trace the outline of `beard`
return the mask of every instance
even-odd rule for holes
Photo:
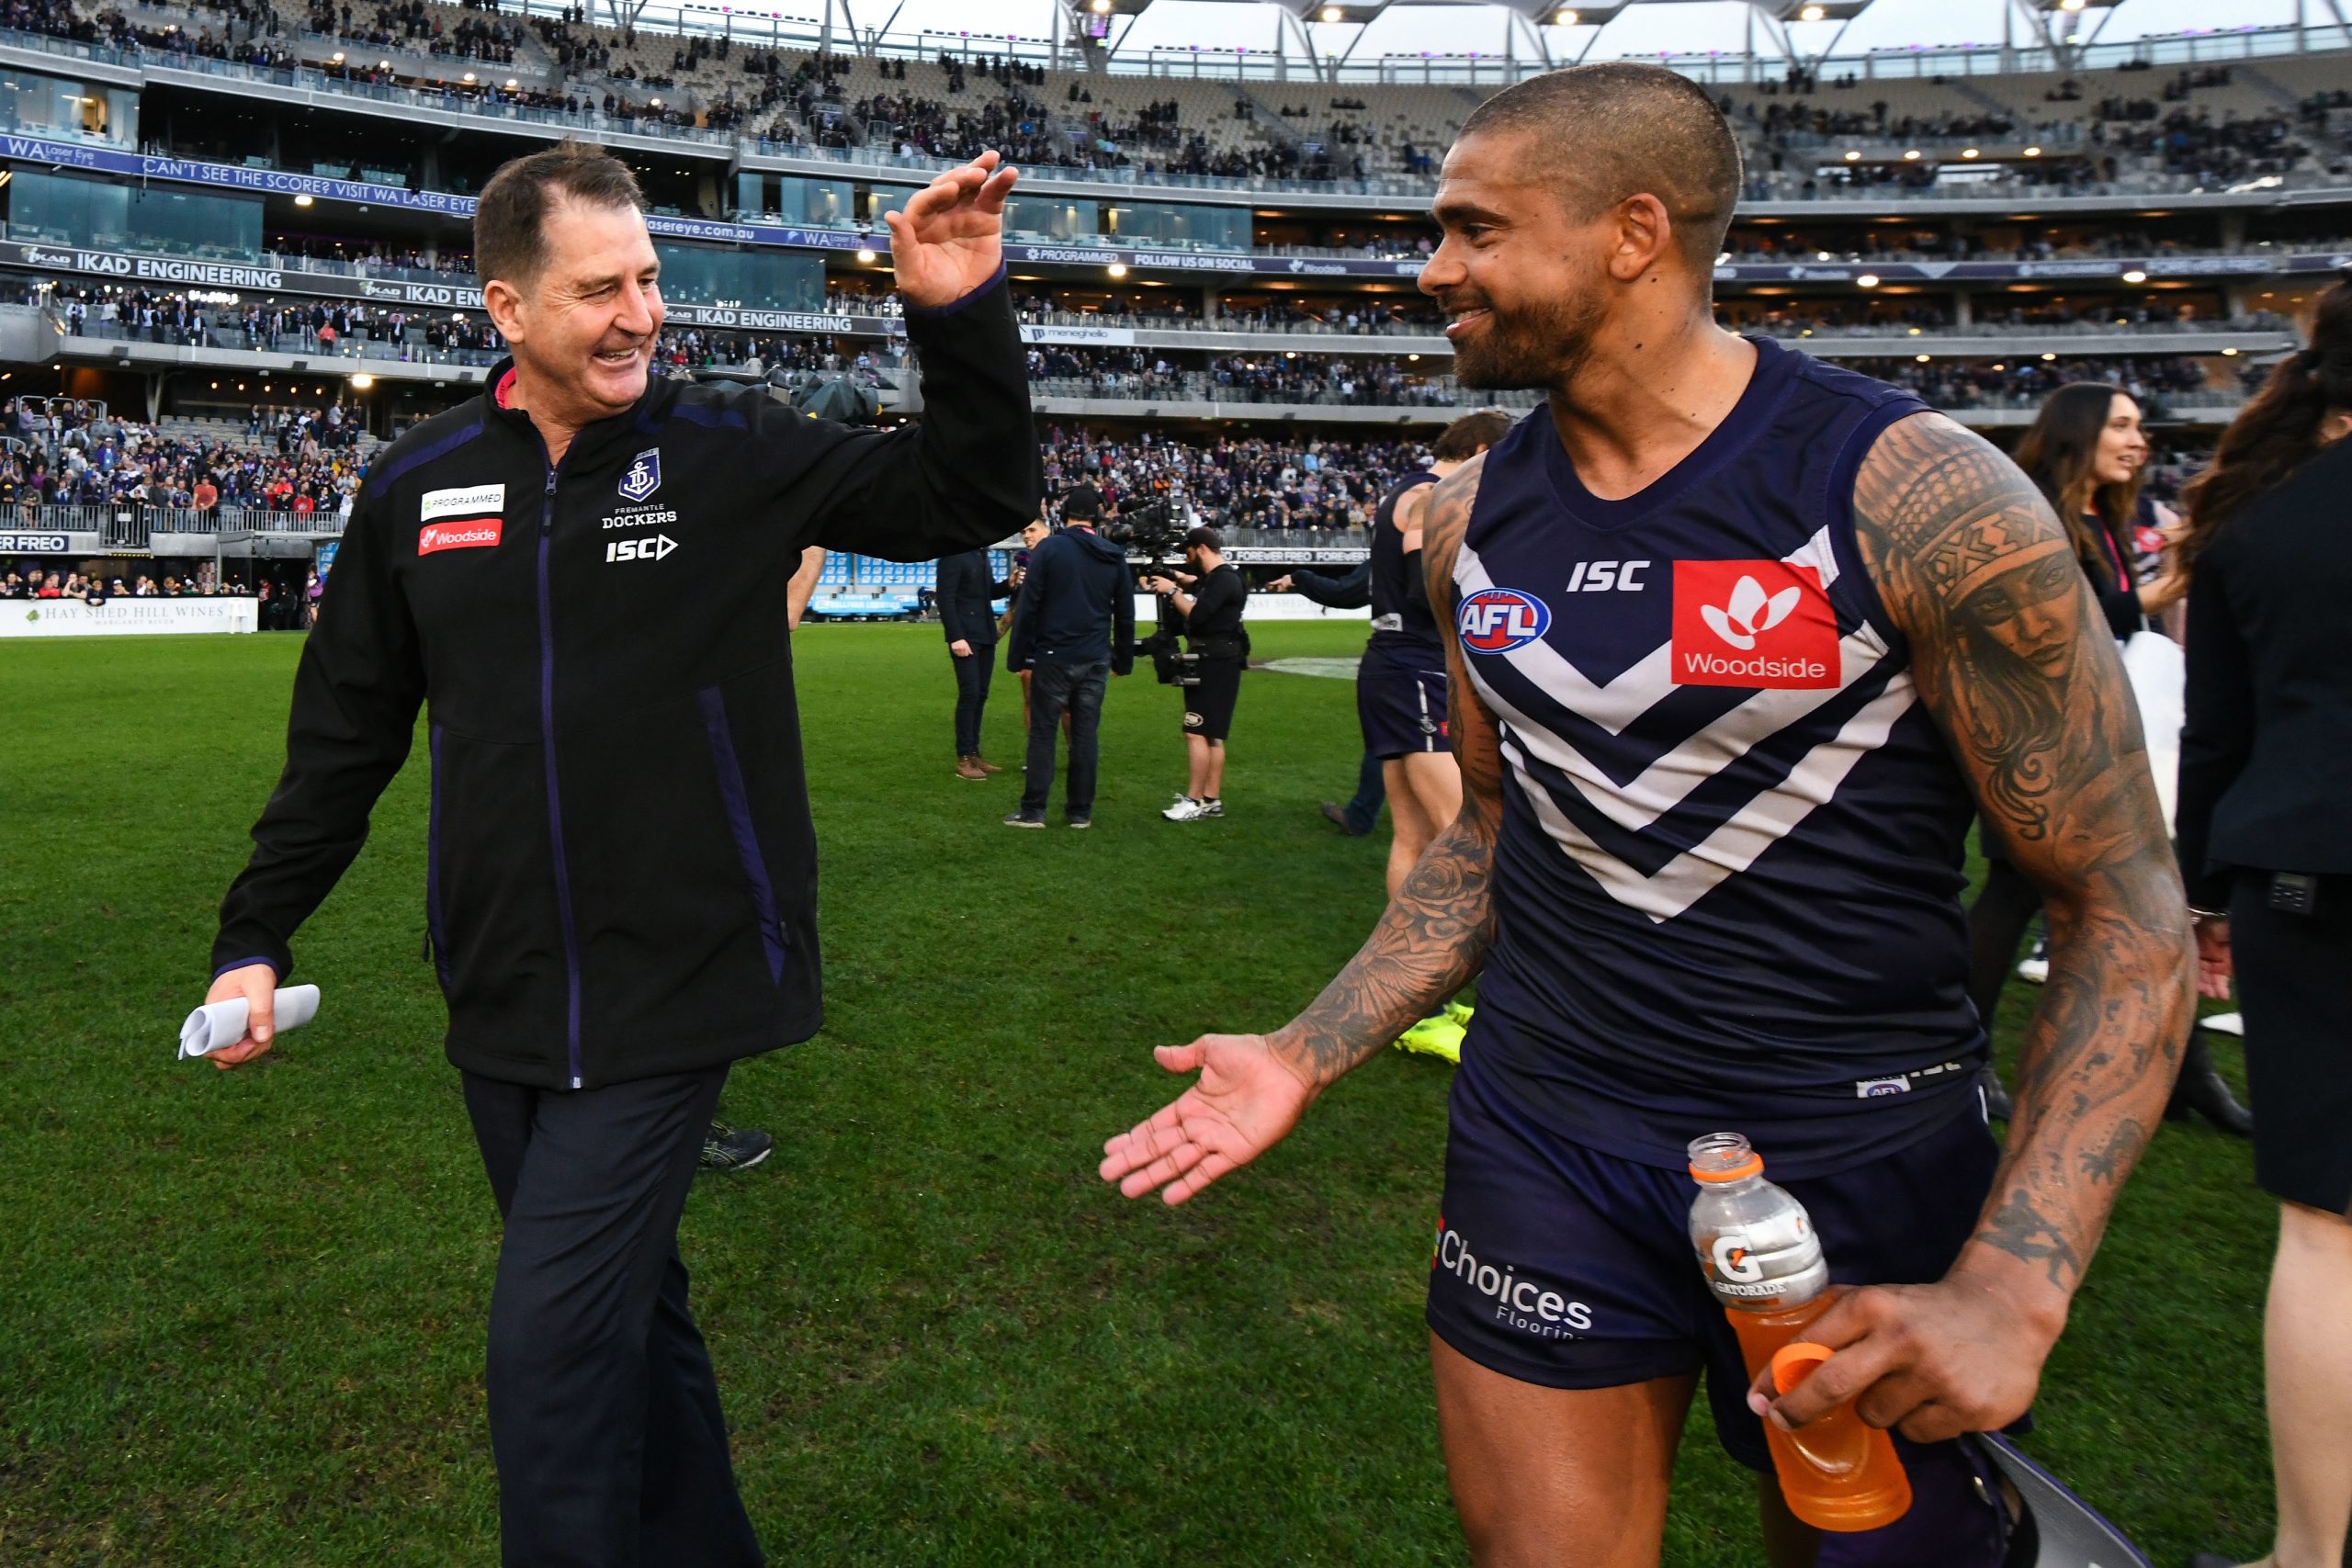
[[[1582,294],[1532,305],[1508,313],[1491,301],[1483,302],[1489,312],[1485,328],[1454,346],[1454,375],[1463,386],[1480,389],[1548,389],[1566,382],[1588,355],[1606,312],[1597,294]]]

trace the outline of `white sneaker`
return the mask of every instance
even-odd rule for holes
[[[1222,818],[1225,814],[1221,799],[1211,801],[1206,801],[1200,803],[1199,816],[1203,818]]]
[[[1179,795],[1174,804],[1164,809],[1161,814],[1165,819],[1180,822],[1196,820],[1209,814],[1201,803],[1184,795]]]
[[[2023,959],[2017,964],[2015,972],[2018,977],[2033,984],[2045,984],[2048,978],[2050,964],[2046,956],[2036,954]]]

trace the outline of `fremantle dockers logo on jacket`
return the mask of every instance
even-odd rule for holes
[[[660,455],[658,447],[637,454],[618,484],[618,492],[625,500],[634,502],[643,502],[658,490],[662,482]]]

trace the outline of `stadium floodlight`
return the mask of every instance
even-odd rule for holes
[[[1083,30],[1085,20],[1123,16],[1131,17],[1141,15],[1150,6],[1151,0],[1070,0],[1070,9]]]
[[[1337,25],[1363,25],[1374,20],[1386,7],[1388,0],[1277,0],[1280,6],[1302,22],[1315,22]]]
[[[1868,8],[1872,0],[1774,0],[1769,10],[1775,20],[1782,23],[1831,21],[1842,23],[1851,21]]]
[[[1563,28],[1598,28],[1612,22],[1633,0],[1594,0],[1593,4],[1580,0],[1507,0],[1508,8],[1535,25]]]

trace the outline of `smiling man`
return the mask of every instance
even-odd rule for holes
[[[570,143],[504,164],[481,194],[475,248],[488,310],[514,351],[477,398],[422,424],[375,457],[296,679],[284,772],[222,908],[210,999],[248,998],[250,1034],[213,1061],[234,1067],[271,1047],[271,989],[291,971],[290,939],[362,846],[371,807],[409,753],[419,706],[428,709],[432,785],[423,927],[450,1016],[447,1042],[504,1227],[490,1314],[487,1386],[507,1564],[756,1564],[759,1545],[734,1484],[712,1368],[690,1311],[675,1232],[706,1130],[732,1061],[806,1039],[821,1022],[813,832],[804,781],[787,626],[791,579],[812,546],[916,562],[997,541],[1036,513],[1037,476],[1022,348],[1004,285],[1000,220],[1016,175],[990,153],[941,176],[887,220],[927,406],[922,423],[886,434],[802,418],[759,389],[650,380],[649,353],[663,319],[656,258],[630,171],[598,149]]]
[[[1544,389],[1547,402],[1435,489],[1424,513],[1424,570],[1445,640],[1462,810],[1416,863],[1362,952],[1302,1015],[1268,1035],[1207,1035],[1159,1059],[1200,1079],[1161,1112],[1105,1145],[1104,1179],[1178,1202],[1270,1148],[1326,1088],[1483,972],[1457,1077],[1427,1307],[1441,1430],[1459,1516],[1482,1568],[1647,1568],[1658,1559],[1676,1443],[1702,1370],[1721,1442],[1759,1477],[1773,1562],[1990,1567],[2007,1530],[1960,1434],[2002,1427],[2025,1412],[2120,1185],[2163,1111],[2190,1010],[2188,916],[2117,652],[2051,509],[2001,454],[1901,391],[1713,324],[1711,274],[1740,183],[1738,148],[1703,89],[1663,68],[1612,62],[1533,77],[1474,110],[1446,160],[1434,210],[1444,238],[1419,281],[1442,306],[1465,385]],[[1855,1287],[1807,1331],[1837,1352],[1797,1389],[1767,1404],[1690,1247],[1687,1143],[1717,1129],[1742,1132],[1810,1212],[1835,1280]],[[1975,807],[2051,909],[2052,976],[2028,1032],[2007,1148],[1995,1145],[1973,1080],[1987,1038],[1966,996],[1962,844]],[[1798,1426],[1856,1396],[1864,1420],[1899,1431],[1916,1499],[1905,1519],[1823,1546],[1789,1515],[1771,1479],[1759,1417]]]

